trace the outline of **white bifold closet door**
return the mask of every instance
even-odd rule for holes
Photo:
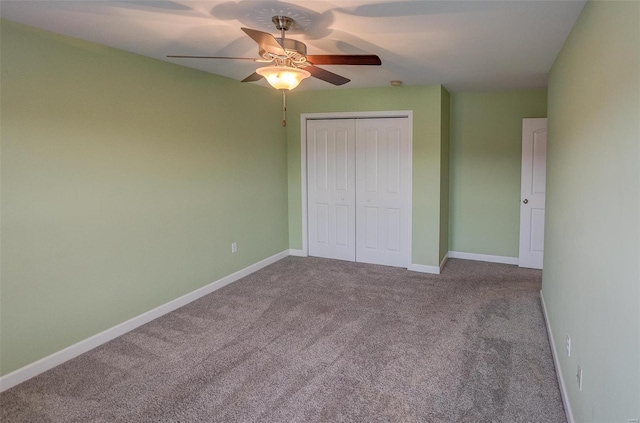
[[[402,267],[407,267],[409,263],[409,213],[411,190],[411,144],[408,118],[386,118],[382,119],[342,119],[307,121],[308,196],[308,224],[309,254],[315,256]]]
[[[411,149],[408,126],[408,118],[395,118],[391,119],[365,119],[356,121],[356,261],[402,267],[407,267],[409,263],[409,222]]]
[[[355,126],[353,120],[307,121],[307,161],[308,183],[308,228],[309,254],[313,256],[355,261]]]

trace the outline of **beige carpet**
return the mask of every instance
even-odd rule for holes
[[[511,266],[450,259],[442,275],[427,275],[394,268],[312,258],[289,257],[1,394],[0,415],[2,422],[110,422],[463,422],[565,422],[539,299],[541,272]]]

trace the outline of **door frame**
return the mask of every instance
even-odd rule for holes
[[[302,256],[308,256],[309,251],[308,240],[307,179],[307,120],[358,119],[406,118],[408,118],[409,122],[409,146],[411,159],[409,165],[410,178],[409,178],[408,221],[407,223],[409,227],[408,236],[408,257],[407,268],[411,266],[412,260],[412,215],[413,193],[412,186],[413,174],[412,170],[413,162],[413,110],[401,110],[397,111],[348,112],[310,113],[304,113],[300,115],[300,120],[301,136],[300,140],[301,162],[301,200],[302,230]]]

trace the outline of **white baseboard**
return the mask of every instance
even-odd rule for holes
[[[196,300],[257,271],[290,255],[290,251],[287,250],[267,258],[200,288],[133,318],[97,334],[12,372],[0,378],[0,393],[35,376],[120,336],[138,327]]]
[[[290,256],[303,257],[307,257],[308,255],[304,253],[304,251],[303,250],[295,249],[291,249],[289,250],[289,254]]]
[[[500,256],[469,253],[461,252],[449,251],[448,256],[450,258],[471,260],[487,262],[507,264],[514,265],[518,265],[519,261],[518,257],[512,257]]]
[[[562,400],[568,423],[575,423],[565,384],[564,379],[560,365],[558,356],[552,331],[549,321],[543,294],[541,289],[540,293],[542,308],[548,336],[550,343],[554,364],[555,367]]]
[[[441,262],[439,266],[434,266],[415,264],[411,264],[408,266],[408,270],[417,272],[433,274],[440,274],[446,263],[449,257],[449,253],[446,253]]]
[[[408,266],[408,270],[417,272],[433,274],[440,274],[440,268],[437,266],[433,266],[417,264],[411,264]]]
[[[445,265],[448,260],[449,256],[449,255],[448,251],[443,258],[440,264],[440,274]]]

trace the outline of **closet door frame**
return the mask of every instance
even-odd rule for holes
[[[300,126],[301,130],[300,144],[301,152],[301,201],[302,223],[302,250],[300,255],[305,257],[309,255],[308,238],[307,182],[307,120],[336,119],[367,119],[390,118],[408,118],[409,122],[409,128],[410,150],[411,159],[409,164],[409,168],[410,175],[412,175],[413,155],[413,110],[402,110],[400,111],[349,112],[321,113],[307,113],[301,114]],[[408,241],[408,260],[407,267],[411,266],[412,261],[412,202],[413,204],[412,176],[409,180],[408,219],[409,232]]]

